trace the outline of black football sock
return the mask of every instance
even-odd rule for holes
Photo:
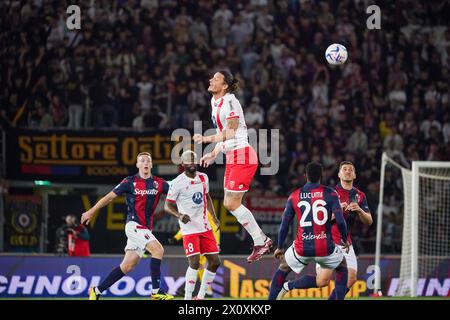
[[[110,272],[110,273],[104,281],[97,287],[100,292],[102,292],[110,287],[116,282],[122,278],[125,274],[122,271],[120,267],[121,266],[118,266]]]

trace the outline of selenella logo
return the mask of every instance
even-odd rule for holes
[[[135,187],[134,193],[135,191],[135,195],[142,195],[140,196],[149,195],[155,195],[157,194],[157,190],[155,189],[148,190],[144,190],[136,189]]]

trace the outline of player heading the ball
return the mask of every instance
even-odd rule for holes
[[[272,245],[272,240],[265,235],[259,226],[250,210],[241,203],[245,193],[249,188],[258,167],[258,158],[254,149],[249,145],[248,140],[247,128],[242,107],[235,95],[238,89],[238,80],[228,71],[222,70],[215,73],[213,77],[209,80],[210,84],[208,90],[212,95],[211,103],[212,111],[212,121],[216,129],[216,135],[204,136],[196,133],[193,138],[196,143],[218,143],[213,151],[204,155],[199,162],[206,167],[213,163],[220,151],[224,152],[226,156],[226,168],[224,176],[224,206],[236,217],[238,222],[245,228],[252,238],[254,243],[253,250],[247,261],[251,263],[260,259],[265,254],[270,252]]]

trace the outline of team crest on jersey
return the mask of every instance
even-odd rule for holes
[[[153,183],[155,190],[156,188],[157,190],[159,185],[157,181],[154,181]]]
[[[192,199],[195,204],[199,204],[202,203],[203,199],[202,193],[201,192],[197,192],[193,194]]]

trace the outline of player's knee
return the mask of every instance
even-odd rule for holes
[[[150,252],[152,256],[153,257],[158,259],[162,259],[164,254],[164,248],[161,245],[153,247],[151,251]]]
[[[132,263],[123,263],[120,265],[121,271],[125,274],[126,274],[130,272],[134,269],[136,264]]]
[[[213,258],[208,264],[208,269],[213,272],[215,272],[219,267],[221,263],[220,259],[217,257],[215,258]]]
[[[233,199],[225,199],[224,203],[224,207],[229,211],[235,211],[241,204]]]
[[[325,278],[317,277],[316,279],[316,283],[318,288],[324,287],[329,285],[330,280],[329,278]]]
[[[197,258],[198,259],[192,258],[190,259],[189,260],[189,264],[190,268],[195,269],[193,270],[198,270],[200,267],[200,260]]]
[[[279,269],[284,272],[286,272],[290,271],[290,268],[288,264],[284,262],[283,262],[281,263],[280,264]]]
[[[349,269],[348,274],[348,285],[347,285],[349,289],[356,281],[356,271],[352,270]]]
[[[155,251],[155,256],[156,256],[161,259],[162,259],[162,258],[164,254],[164,248],[162,246],[158,246]]]

